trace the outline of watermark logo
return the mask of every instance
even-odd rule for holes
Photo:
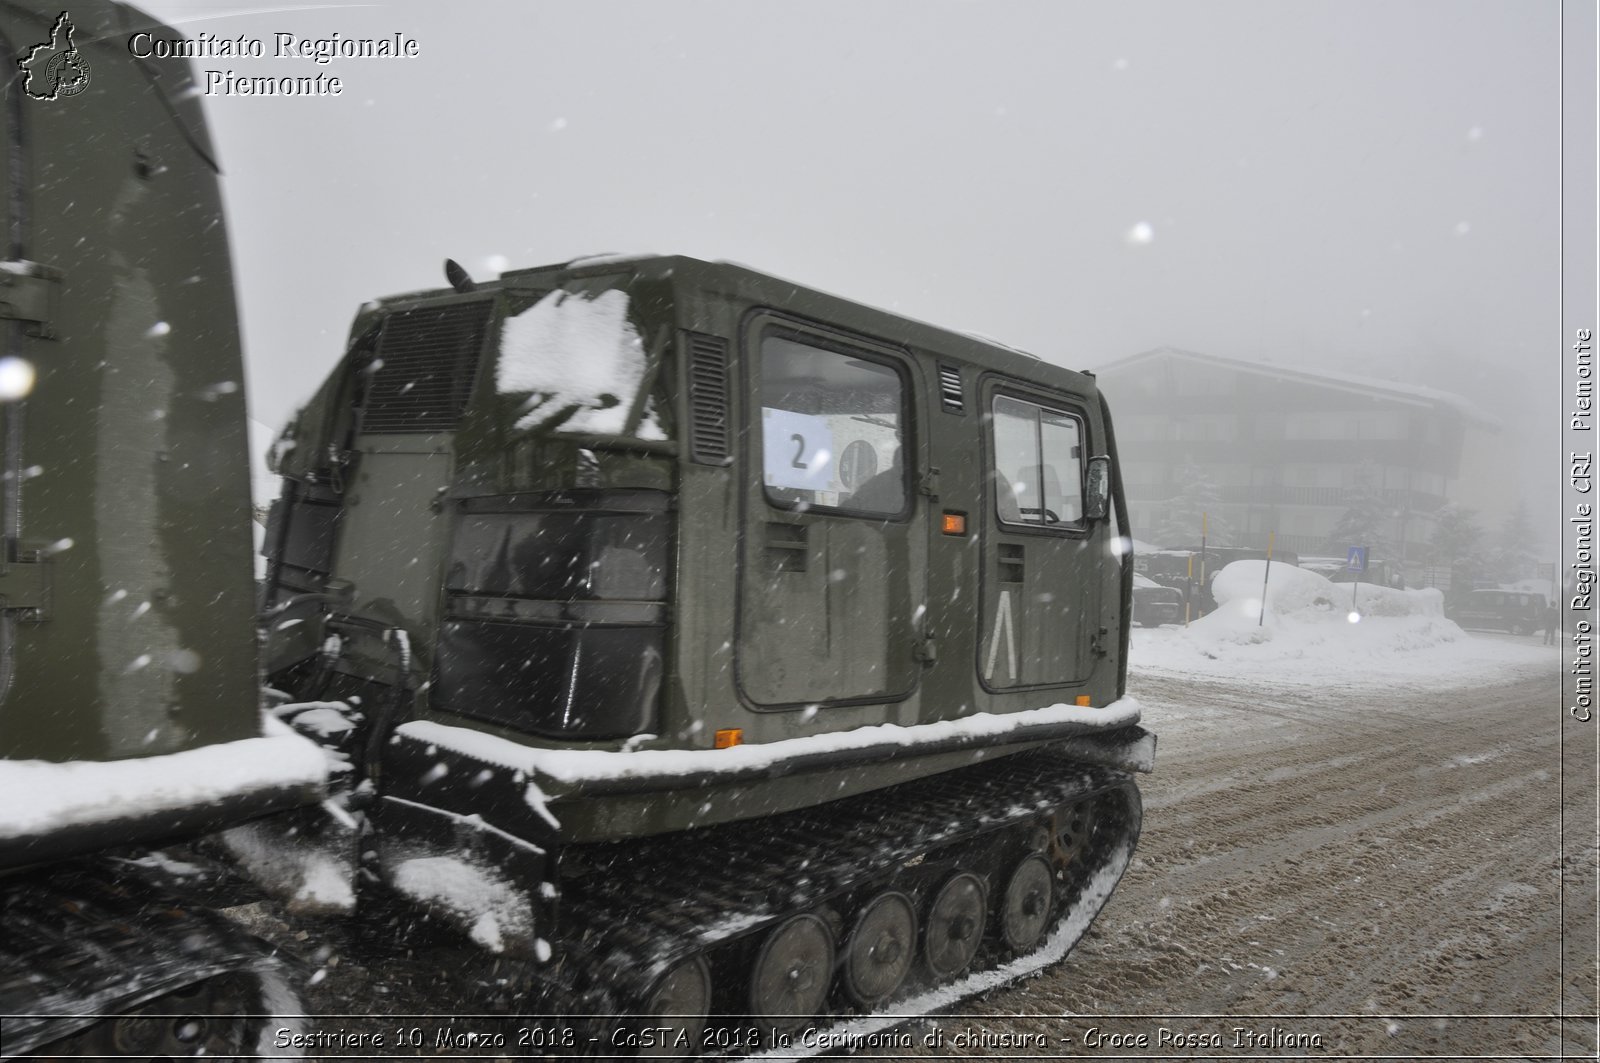
[[[90,64],[73,43],[74,27],[68,12],[63,11],[54,23],[49,41],[30,47],[26,57],[17,62],[24,75],[23,87],[29,98],[48,101],[77,95],[87,87],[91,75]]]

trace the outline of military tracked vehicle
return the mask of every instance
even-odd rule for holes
[[[212,152],[185,63],[134,60],[125,48],[129,34],[158,26],[133,10],[103,4],[75,7],[0,5],[0,49],[6,58],[3,154],[5,255],[0,264],[0,450],[0,926],[0,1052],[7,1057],[232,1055],[255,1051],[265,1014],[299,1010],[287,976],[260,942],[168,891],[169,863],[140,849],[316,799],[326,778],[322,752],[293,735],[264,736],[255,627],[242,369],[229,259]]]
[[[282,435],[274,458],[283,486],[269,523],[264,608],[272,683],[293,697],[349,707],[335,745],[362,767],[359,794],[372,828],[366,871],[522,966],[515,1007],[542,1014],[644,1016],[609,1028],[610,1045],[685,1054],[755,1030],[778,1045],[795,1022],[861,1024],[954,1000],[1063,955],[1105,901],[1131,856],[1141,817],[1132,771],[1150,769],[1155,745],[1125,692],[1132,570],[1110,416],[1092,378],[991,342],[905,319],[738,266],[677,257],[605,257],[506,273],[482,284],[447,262],[450,288],[386,298],[361,309],[342,361]]]

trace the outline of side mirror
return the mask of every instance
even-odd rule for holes
[[[1085,516],[1089,521],[1105,520],[1109,513],[1111,485],[1109,456],[1092,456],[1088,462],[1085,491]]]

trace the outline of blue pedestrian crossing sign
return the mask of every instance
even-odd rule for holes
[[[1364,546],[1351,546],[1348,551],[1346,570],[1359,573],[1365,572],[1367,567],[1369,547]]]

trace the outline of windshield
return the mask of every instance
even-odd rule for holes
[[[638,393],[645,379],[649,357],[643,337],[629,315],[629,300],[627,292],[613,288],[594,294],[556,290],[503,323],[495,389],[499,394],[518,399],[511,411],[513,431],[561,431],[615,435],[628,434],[657,441],[668,437],[658,415],[658,404],[649,397],[637,414],[637,425],[631,425]]]

